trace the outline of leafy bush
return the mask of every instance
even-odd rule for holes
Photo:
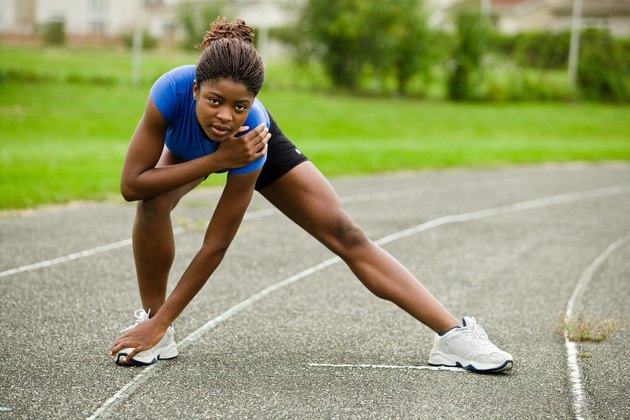
[[[449,63],[447,85],[448,98],[454,100],[469,100],[475,98],[474,86],[479,85],[479,79],[481,75],[481,68],[482,60],[489,49],[487,45],[489,30],[486,20],[481,17],[479,13],[466,10],[462,10],[456,15],[455,22],[456,26],[455,45]]]
[[[543,101],[563,101],[569,98],[569,91],[565,72],[531,69],[524,69],[512,63],[496,62],[487,69],[483,82],[479,88],[479,95],[481,99],[494,102]]]
[[[607,31],[595,30],[587,30],[582,35],[580,57],[577,75],[579,91],[584,98],[592,100],[598,100],[616,102],[630,101],[630,57],[624,51],[621,43],[617,43]]]
[[[45,43],[49,45],[64,45],[66,40],[65,25],[63,21],[52,21],[43,25],[43,38]]]
[[[514,35],[508,35],[495,33],[492,37],[490,44],[494,51],[515,61],[518,65],[529,68],[558,69],[566,67],[569,50],[570,36],[568,32],[553,33],[549,32],[525,32]]]
[[[54,82],[55,78],[48,74],[44,74],[28,69],[8,69],[6,70],[0,71],[0,82],[8,82],[27,83],[31,84],[38,83],[47,83]]]
[[[373,79],[373,86],[382,91],[386,79],[394,78],[397,92],[405,93],[412,77],[430,68],[430,58],[427,26],[421,8],[422,4],[420,0],[390,0],[386,2],[368,2],[361,0],[308,0],[301,12],[300,20],[293,30],[294,37],[290,42],[294,49],[296,60],[303,63],[320,58],[334,86],[354,91],[361,90],[361,82],[370,74]],[[289,31],[277,34],[285,39],[290,39]]]

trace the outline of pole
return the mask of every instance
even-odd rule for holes
[[[487,18],[490,14],[491,6],[491,0],[481,0],[481,9],[480,11],[481,15],[483,18]]]
[[[132,61],[131,80],[133,86],[139,86],[141,75],[141,58],[143,39],[143,34],[144,24],[143,26],[144,8],[143,3],[140,3],[139,14],[136,25],[134,29],[132,43]]]
[[[579,60],[580,36],[581,28],[582,0],[573,0],[573,5],[571,29],[570,46],[568,65],[568,75],[569,91],[574,92],[576,88],[576,82],[577,68]]]

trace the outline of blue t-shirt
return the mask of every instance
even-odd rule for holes
[[[196,117],[195,110],[196,102],[193,96],[193,82],[195,78],[195,65],[184,65],[176,68],[162,75],[153,85],[149,95],[168,124],[165,141],[166,147],[175,155],[185,160],[192,160],[213,153],[218,148],[219,144],[208,139],[203,132]],[[255,99],[244,125],[249,126],[251,130],[264,121],[269,127],[269,117],[265,109],[258,99]],[[239,174],[249,173],[262,167],[266,159],[266,155],[243,167],[235,169],[228,169],[228,173]]]

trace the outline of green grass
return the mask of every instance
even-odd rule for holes
[[[329,176],[385,171],[470,166],[490,166],[555,161],[630,160],[630,107],[583,103],[458,104],[439,101],[350,96],[314,90],[326,86],[326,81],[316,69],[305,72],[284,63],[269,63],[266,86],[259,96],[291,139]],[[152,53],[143,55],[142,83],[137,88],[130,85],[131,60],[128,52],[19,49],[0,46],[0,209],[25,208],[51,203],[117,197],[119,174],[127,145],[143,109],[151,83],[158,75],[176,65],[194,62],[197,53]],[[210,177],[206,184],[214,185],[223,182],[222,177]]]
[[[577,342],[602,342],[607,340],[612,333],[620,327],[620,322],[616,320],[604,319],[594,320],[582,314],[581,315],[567,319],[565,317],[562,321],[562,327],[570,341]],[[582,355],[583,358],[588,356]]]

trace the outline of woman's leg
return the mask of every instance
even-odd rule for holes
[[[165,301],[169,273],[175,254],[174,238],[170,214],[182,197],[201,183],[202,178],[189,184],[155,198],[144,200],[138,202],[132,236],[133,242],[133,248],[139,291],[143,308],[152,315],[156,313]],[[157,166],[165,166],[177,163],[180,161],[165,148]]]
[[[405,267],[388,253],[368,239],[361,229],[342,208],[338,197],[330,184],[313,164],[307,161],[300,164],[260,191],[270,202],[296,223],[342,258],[365,286],[378,297],[392,301],[412,316],[436,332],[443,332],[460,324]]]

